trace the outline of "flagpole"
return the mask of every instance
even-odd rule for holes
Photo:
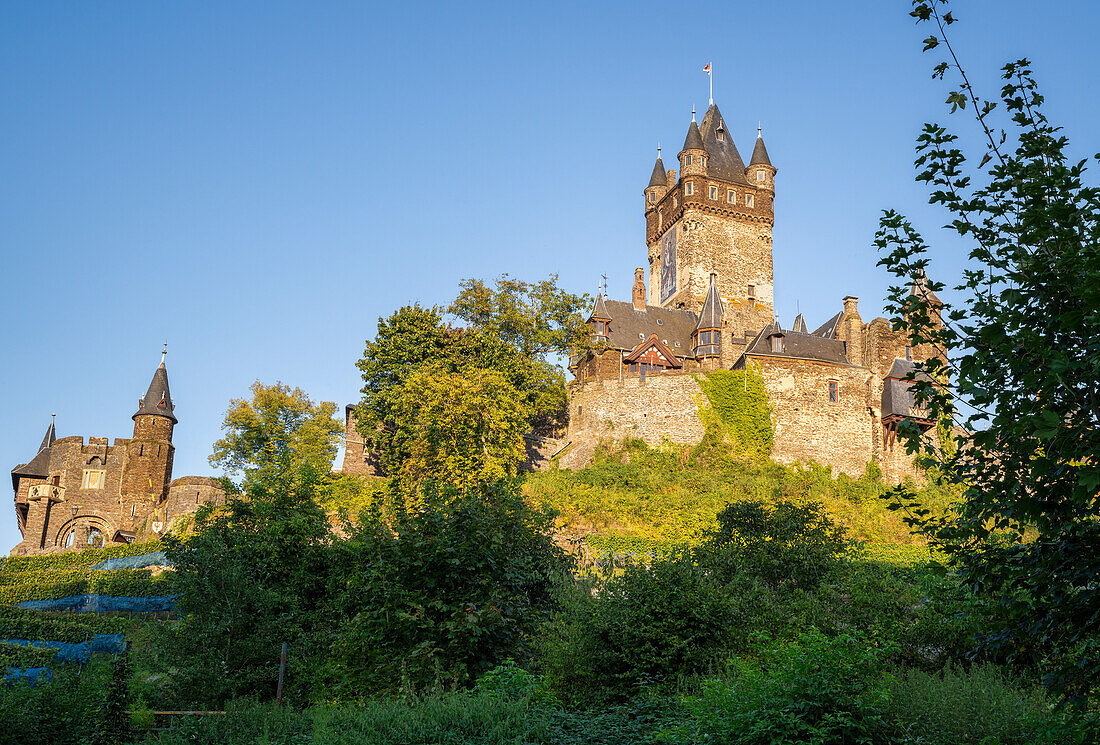
[[[708,78],[710,90],[709,91],[709,104],[713,106],[713,84],[712,69],[708,69]],[[708,63],[708,68],[710,68],[710,63]]]

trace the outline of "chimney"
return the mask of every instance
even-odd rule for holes
[[[632,291],[632,302],[634,310],[640,310],[644,311],[646,308],[646,293],[643,278],[643,268],[640,267],[635,269],[635,279]]]
[[[863,365],[863,327],[862,320],[857,309],[858,298],[854,296],[847,296],[843,298],[844,310],[844,315],[842,322],[841,336],[846,344],[846,355],[849,363],[855,365]]]

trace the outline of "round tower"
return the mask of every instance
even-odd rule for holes
[[[657,152],[657,158],[652,173],[651,178],[644,192],[645,196],[645,212],[647,215],[657,209],[657,205],[668,192],[667,177],[661,155],[661,149],[658,145]]]
[[[767,192],[774,197],[774,177],[778,170],[771,164],[762,136],[761,127],[758,126],[758,135],[749,165],[746,169],[746,176],[750,184],[759,190]]]
[[[689,176],[705,176],[707,172],[707,154],[699,127],[695,119],[695,113],[693,109],[691,123],[688,130],[683,148],[679,154],[681,180]],[[685,190],[684,197],[692,196],[689,190]]]

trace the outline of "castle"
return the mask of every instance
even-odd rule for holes
[[[170,393],[164,355],[133,417],[133,435],[130,439],[117,438],[109,446],[107,438],[74,436],[57,439],[53,420],[49,425],[36,455],[29,462],[15,467],[12,472],[16,516],[23,539],[12,551],[12,555],[37,554],[152,538],[162,533],[171,518],[197,510],[201,504],[224,502],[224,493],[218,480],[205,477],[184,477],[172,481],[173,450],[172,433],[177,421]]]
[[[786,329],[774,312],[772,239],[776,174],[759,128],[749,164],[745,166],[720,110],[712,103],[699,124],[693,114],[679,158],[679,172],[665,169],[659,152],[643,196],[648,256],[648,291],[645,266],[636,269],[631,302],[611,301],[599,293],[589,318],[593,345],[570,361],[570,418],[562,464],[572,468],[586,463],[598,441],[635,437],[655,447],[666,439],[683,444],[699,443],[705,430],[697,412],[701,393],[696,376],[718,369],[753,368],[762,375],[772,409],[775,460],[785,464],[815,461],[843,474],[858,475],[875,462],[889,481],[920,476],[911,457],[894,440],[898,422],[909,418],[925,431],[935,424],[915,404],[906,376],[934,351],[924,346],[915,347],[883,317],[864,324],[854,296],[845,296],[841,311],[812,331],[800,313]],[[912,288],[938,302],[924,284]]]

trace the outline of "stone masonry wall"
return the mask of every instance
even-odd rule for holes
[[[565,439],[575,441],[604,439],[618,441],[627,438],[640,438],[653,447],[659,446],[665,438],[681,444],[696,444],[702,439],[704,428],[697,415],[699,397],[703,395],[693,374],[663,372],[648,374],[644,382],[637,376],[625,377],[621,383],[617,379],[594,381],[584,384],[570,383],[570,423]]]
[[[788,358],[753,357],[751,361],[762,373],[773,411],[772,418],[775,430],[773,459],[784,464],[814,461],[832,467],[834,471],[856,476],[863,474],[867,464],[873,460],[872,416],[867,404],[867,385],[869,372],[864,368]],[[838,383],[839,401],[830,403],[828,383],[832,380]]]

